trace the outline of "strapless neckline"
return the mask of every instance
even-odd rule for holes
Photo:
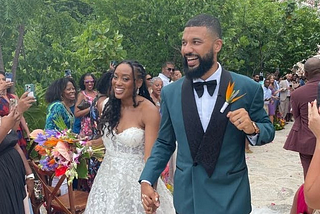
[[[131,128],[124,129],[122,132],[118,133],[117,134],[114,130],[114,135],[117,135],[118,136],[123,134],[131,130],[133,131],[137,130],[138,131],[144,132],[144,129],[136,127],[129,127]]]

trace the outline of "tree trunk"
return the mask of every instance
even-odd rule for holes
[[[19,27],[19,33],[18,40],[17,44],[13,61],[12,70],[11,68],[12,76],[12,80],[14,84],[14,85],[11,89],[11,93],[13,93],[15,92],[15,88],[16,72],[18,66],[18,62],[21,48],[23,43],[24,31],[25,26],[22,23]]]
[[[5,72],[4,64],[3,60],[2,49],[0,44],[0,71]]]

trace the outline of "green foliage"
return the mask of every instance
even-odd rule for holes
[[[250,76],[261,71],[265,73],[272,72],[279,68],[282,73],[289,71],[293,64],[314,54],[316,50],[316,44],[319,43],[320,31],[319,13],[312,8],[299,6],[293,1],[255,0],[178,0],[174,1],[162,0],[128,0],[124,1],[112,0],[75,0],[71,1],[63,0],[0,0],[0,21],[0,39],[6,70],[10,70],[18,35],[17,28],[21,23],[25,23],[25,35],[17,72],[17,85],[23,88],[24,84],[31,83],[35,84],[38,95],[38,104],[34,106],[25,115],[30,126],[36,128],[44,127],[46,105],[43,96],[48,85],[54,80],[63,76],[65,69],[71,69],[73,77],[77,80],[84,72],[92,72],[98,74],[108,69],[110,60],[120,61],[125,58],[136,59],[144,65],[149,73],[156,75],[160,72],[162,63],[167,60],[174,61],[178,68],[182,68],[180,51],[181,43],[181,38],[185,23],[193,16],[202,13],[211,14],[219,18],[222,24],[224,45],[218,59],[221,64],[228,69]]]
[[[122,46],[123,35],[119,34],[119,31],[110,30],[110,26],[109,21],[105,20],[99,23],[95,22],[89,22],[86,28],[81,35],[74,37],[73,42],[73,46],[76,51],[72,53],[73,59],[73,63],[82,73],[89,72],[93,73],[107,71],[109,68],[109,64],[111,60],[123,60],[126,56],[126,52]]]

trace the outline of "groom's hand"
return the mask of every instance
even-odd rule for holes
[[[251,134],[255,132],[255,128],[253,127],[251,117],[250,119],[248,112],[243,108],[239,108],[241,109],[236,109],[238,110],[228,112],[227,117],[229,118],[230,122],[234,124],[236,127],[238,129],[243,131],[247,134]]]
[[[144,209],[147,214],[151,214],[155,212],[156,210],[160,205],[159,197],[158,193],[154,190],[152,186],[145,182],[142,182],[141,185],[141,198]]]

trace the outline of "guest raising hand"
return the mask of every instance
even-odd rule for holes
[[[320,209],[320,153],[320,120],[319,109],[317,106],[317,102],[316,100],[312,103],[308,103],[308,114],[309,124],[308,124],[311,131],[312,131],[316,138],[316,145],[312,160],[311,161],[307,175],[305,179],[305,183],[304,188],[305,199],[309,207],[313,208],[314,209]]]

